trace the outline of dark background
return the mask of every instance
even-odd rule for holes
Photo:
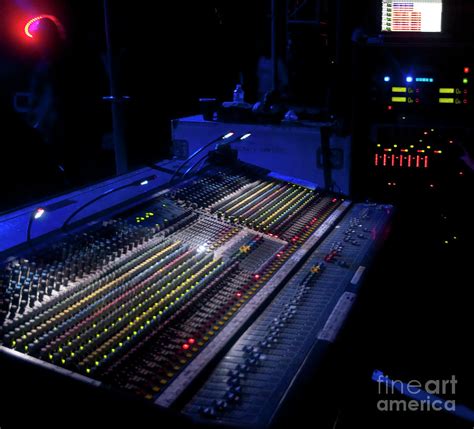
[[[0,111],[3,125],[0,136],[4,155],[0,158],[1,211],[56,193],[112,176],[115,170],[112,146],[110,104],[101,98],[110,94],[105,67],[105,43],[103,2],[94,0],[76,1],[44,0],[0,0]],[[242,81],[248,102],[257,102],[257,64],[259,56],[270,54],[271,0],[218,0],[149,2],[144,0],[110,2],[110,23],[119,94],[131,97],[125,104],[125,134],[130,168],[134,169],[170,155],[170,119],[199,113],[199,97],[215,97],[220,101],[230,101],[235,84]],[[349,101],[355,89],[353,76],[363,76],[366,65],[361,63],[354,70],[352,34],[357,27],[367,34],[377,35],[379,23],[377,16],[380,1],[287,0],[290,20],[318,20],[320,25],[297,25],[279,26],[280,35],[288,34],[286,46],[282,36],[278,39],[278,51],[288,69],[290,102],[325,109],[343,123],[349,133],[353,106]],[[68,142],[72,154],[82,155],[78,162],[85,173],[72,183],[59,180],[51,165],[51,159],[41,142],[41,136],[27,125],[23,117],[12,110],[12,101],[14,93],[29,91],[32,73],[38,60],[38,52],[34,42],[25,36],[23,28],[28,19],[39,14],[53,14],[63,23],[67,36],[67,52],[72,66],[64,77],[64,88],[76,110],[70,128],[75,138]],[[455,40],[472,39],[471,24],[474,13],[474,3],[464,0],[451,0],[445,3],[444,29]],[[366,101],[359,98],[359,111]],[[320,6],[315,16],[315,4]]]
[[[459,402],[473,407],[472,380],[472,306],[469,296],[472,285],[471,191],[448,200],[410,200],[400,205],[392,236],[372,273],[359,303],[340,340],[315,379],[309,376],[306,386],[293,401],[282,424],[293,424],[297,416],[308,423],[302,427],[329,427],[339,413],[341,428],[373,427],[473,427],[446,415],[382,415],[375,412],[376,386],[370,381],[371,371],[377,368],[398,379],[444,379],[455,373],[460,381]],[[170,119],[199,112],[198,97],[216,97],[221,101],[230,100],[236,83],[243,79],[247,100],[256,101],[256,61],[269,44],[269,0],[246,0],[152,1],[136,0],[132,2],[114,2],[111,10],[114,54],[119,66],[121,92],[131,97],[126,109],[126,136],[131,168],[168,156],[170,145]],[[99,115],[94,117],[78,112],[81,138],[99,145],[103,154],[97,168],[83,184],[114,175],[113,155],[106,145],[111,126],[109,105],[100,98],[109,93],[103,60],[105,46],[101,1],[0,0],[0,212],[53,193],[65,191],[67,186],[47,177],[48,159],[41,149],[41,139],[11,107],[12,95],[19,91],[27,91],[36,56],[21,30],[27,17],[40,13],[53,13],[64,23],[68,36],[69,49],[78,66],[68,79],[72,92],[81,93]],[[279,49],[287,56],[294,99],[300,103],[327,106],[350,125],[352,74],[365,74],[364,64],[353,70],[351,35],[354,28],[359,27],[375,35],[377,29],[377,1],[342,1],[343,12],[337,13],[335,0],[322,1],[322,26],[291,29],[292,50]],[[78,385],[73,392],[63,381],[22,368],[21,382],[16,382],[18,372],[9,371],[0,382],[8,387],[1,394],[9,398],[0,404],[0,426],[2,414],[8,416],[5,428],[21,427],[25,421],[51,427],[63,427],[72,421],[92,427],[108,425],[146,427],[150,419],[169,428],[170,422],[145,404],[113,399]],[[450,12],[446,16],[448,33],[458,40],[472,39],[473,1],[449,0]],[[444,240],[456,234],[461,238],[459,244],[444,246]],[[448,207],[448,222],[442,223],[440,208]],[[52,424],[49,417],[58,408],[64,410]],[[0,367],[11,368],[14,363],[0,362]],[[66,420],[59,418],[62,413],[70,413]]]

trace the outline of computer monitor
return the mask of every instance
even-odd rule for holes
[[[383,33],[442,33],[443,9],[443,0],[382,0],[382,16],[381,29]]]

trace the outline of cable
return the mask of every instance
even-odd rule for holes
[[[239,142],[245,140],[251,136],[253,134],[249,133],[246,133],[242,135],[229,142],[224,142],[217,146],[216,150],[217,150],[222,146],[232,145],[234,143]],[[197,166],[203,161],[206,160],[211,152],[208,152],[204,157],[200,159],[185,171],[181,178],[182,180]]]
[[[203,158],[201,158],[188,168],[181,177],[182,180],[185,177],[201,163],[201,162],[206,160],[213,151],[209,151]],[[226,142],[219,144],[216,150],[220,149],[218,147],[230,145],[234,143],[248,139],[252,134],[250,133],[246,133],[229,142]]]
[[[235,134],[232,132],[228,132],[227,134],[221,135],[217,138],[214,139],[202,146],[197,150],[183,162],[173,174],[170,179],[168,183],[172,183],[175,178],[184,166],[197,156],[203,151],[207,148],[213,144],[214,144],[221,140],[225,140],[233,136]]]
[[[196,162],[190,167],[188,168],[184,174],[183,173],[182,179],[190,173],[196,167],[202,162],[207,160],[209,157],[209,153],[207,153],[207,154]]]
[[[35,219],[39,219],[45,212],[45,209],[41,208],[37,208],[34,212],[31,213],[29,219],[27,229],[26,241],[28,245],[29,244],[31,240],[31,231],[33,222]]]
[[[61,228],[64,230],[70,222],[77,214],[97,201],[111,194],[130,187],[140,186],[144,186],[148,184],[148,182],[157,178],[156,174],[133,182],[125,185],[120,186],[116,188],[111,189],[100,195],[94,198],[78,208],[66,219]]]

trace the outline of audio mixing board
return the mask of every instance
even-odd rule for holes
[[[263,427],[269,425],[298,373],[310,357],[320,354],[334,340],[356,297],[361,278],[377,246],[383,239],[392,211],[391,207],[372,204],[355,204],[336,195],[284,179],[247,165],[237,167],[214,167],[187,181],[159,192],[123,212],[111,215],[99,214],[94,220],[40,240],[27,250],[6,250],[0,274],[0,316],[2,320],[2,352],[93,385],[126,392],[201,421],[227,425]]]

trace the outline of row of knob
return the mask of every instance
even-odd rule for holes
[[[57,245],[47,252],[37,251],[32,254],[29,259],[20,259],[9,264],[2,273],[0,279],[3,299],[0,305],[0,317],[11,320],[26,313],[37,305],[41,305],[45,298],[54,295],[54,291],[58,292],[66,288],[71,284],[98,270],[128,252],[141,245],[152,236],[153,230],[146,228],[139,228],[123,222],[116,222],[105,226],[94,233],[86,233],[61,243],[61,250]]]
[[[313,191],[292,184],[280,182],[264,182],[257,183],[252,187],[248,187],[238,197],[226,202],[217,207],[216,212],[217,216],[239,223],[260,231],[271,233],[277,229],[283,224],[287,224],[289,218],[291,218],[315,199],[315,195]]]
[[[157,327],[157,332],[149,347],[143,347],[144,343],[139,344],[118,362],[107,369],[105,375],[112,384],[118,384],[123,387],[150,399],[164,388],[167,383],[178,373],[180,368],[205,346],[215,333],[221,329],[246,300],[250,298],[249,290],[255,284],[251,273],[240,270],[240,261],[248,255],[239,251],[230,258],[230,263],[226,269],[203,289],[196,294],[194,298],[174,314],[172,319],[164,326]],[[261,246],[263,239],[255,235],[244,247],[250,252]]]
[[[236,407],[245,397],[245,386],[244,380],[251,378],[254,374],[258,372],[260,367],[265,364],[265,353],[279,343],[279,338],[294,318],[309,292],[317,283],[317,279],[321,276],[325,268],[324,263],[316,263],[302,280],[291,299],[284,306],[280,313],[270,321],[267,327],[265,337],[257,343],[251,344],[246,344],[243,348],[243,353],[240,358],[240,362],[236,363],[234,368],[227,372],[224,386],[218,386],[219,390],[225,391],[220,399],[215,399],[207,405],[200,407],[199,411],[202,416],[208,418],[215,418]]]
[[[173,193],[173,197],[177,200],[191,207],[207,208],[251,182],[251,180],[248,176],[238,173],[232,173],[220,172],[214,175],[205,177],[184,188]]]
[[[45,342],[53,339],[82,317],[88,317],[96,308],[114,297],[140,280],[140,273],[145,272],[155,260],[157,255],[163,254],[164,257],[179,251],[180,245],[169,241],[163,241],[159,238],[146,243],[135,251],[112,262],[104,269],[91,276],[88,280],[66,290],[34,310],[29,316],[15,321],[7,327],[7,333],[5,337],[6,343],[17,348],[21,347],[32,352],[39,349]]]

